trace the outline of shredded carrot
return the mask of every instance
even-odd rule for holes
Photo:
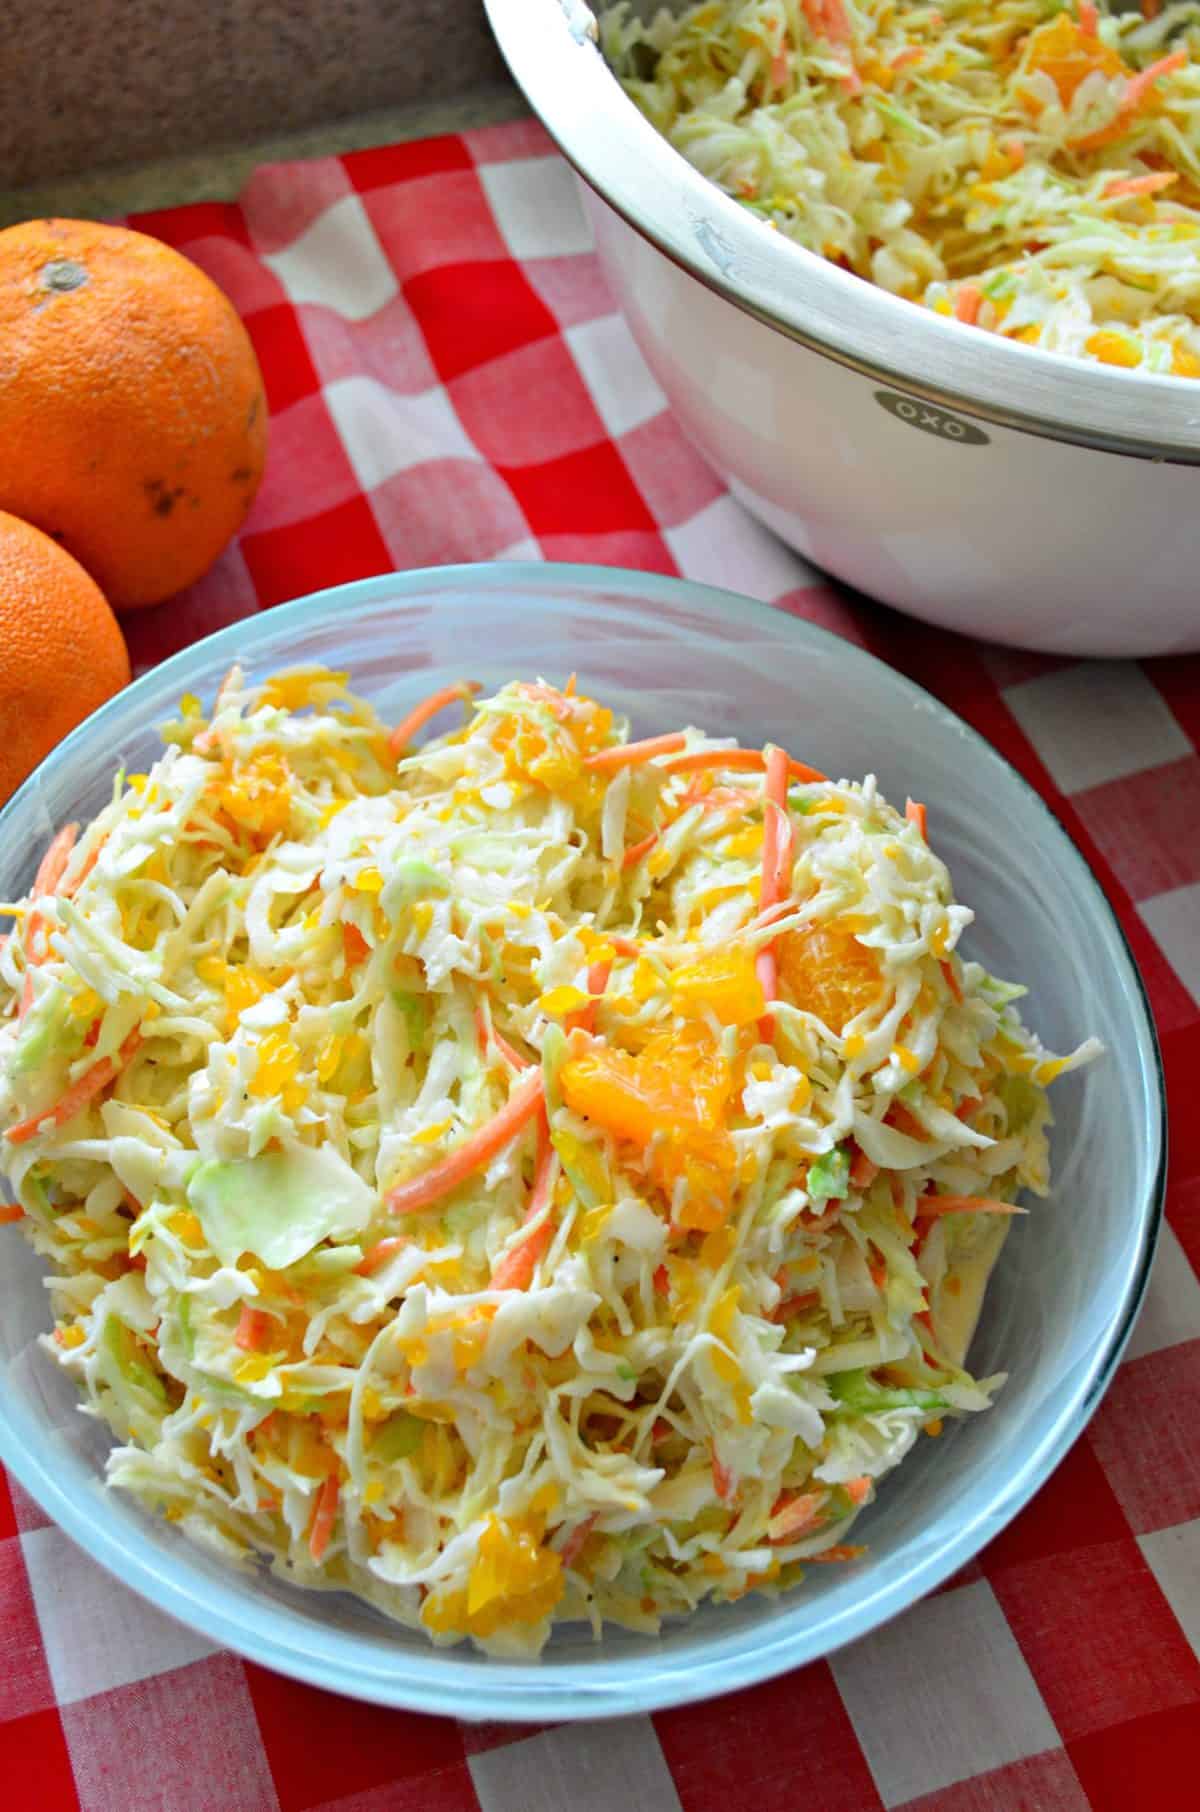
[[[597,1520],[598,1513],[592,1513],[576,1526],[559,1551],[559,1558],[564,1569],[571,1567],[581,1552]]]
[[[528,1289],[537,1264],[549,1246],[555,1229],[550,1215],[544,1212],[550,1206],[557,1169],[557,1159],[550,1138],[544,1103],[538,1122],[538,1152],[530,1198],[523,1222],[527,1227],[544,1214],[544,1218],[502,1257],[492,1272],[490,1287],[494,1289]]]
[[[823,1514],[827,1500],[827,1492],[782,1493],[773,1506],[768,1524],[767,1539],[773,1543],[800,1537],[818,1527],[824,1519]]]
[[[968,325],[975,325],[984,299],[983,291],[977,283],[964,283],[957,292],[954,311],[956,319],[961,323]]]
[[[917,1204],[916,1212],[918,1218],[923,1218],[969,1212],[1014,1215],[1025,1214],[1025,1210],[1018,1206],[992,1199],[950,1195],[938,1196],[925,1195]]]
[[[879,1174],[879,1168],[860,1148],[856,1153],[850,1168],[849,1179],[852,1185],[860,1191],[869,1188]]]
[[[31,893],[32,897],[51,894],[56,892],[68,865],[69,858],[77,837],[79,827],[77,823],[70,823],[63,827],[55,836],[47,847],[37,871]]]
[[[733,771],[758,770],[765,765],[764,753],[760,750],[735,748],[724,750],[698,750],[675,757],[664,764],[664,771],[670,774],[726,769]],[[789,759],[788,772],[791,779],[803,782],[824,782],[829,778],[819,771],[793,759]]]
[[[806,1556],[804,1564],[846,1562],[860,1558],[867,1551],[865,1546],[837,1544],[816,1554]]]
[[[892,58],[890,66],[893,71],[898,71],[911,64],[923,60],[926,51],[919,47],[911,47]]]
[[[0,1225],[13,1223],[24,1218],[24,1209],[18,1204],[0,1204]]]
[[[773,1322],[784,1323],[803,1310],[813,1306],[820,1301],[820,1292],[814,1290],[789,1297],[780,1301],[769,1317]]]
[[[1109,124],[1070,142],[1069,149],[1077,151],[1087,151],[1100,148],[1120,137],[1128,128],[1132,118],[1149,97],[1157,80],[1185,66],[1189,61],[1187,50],[1178,49],[1145,68],[1126,82],[1114,118]]]
[[[347,967],[354,967],[364,961],[371,953],[371,948],[357,925],[348,920],[342,922],[342,932],[344,959]]]
[[[605,934],[607,942],[611,944],[615,952],[619,955],[635,959],[641,955],[642,947],[637,940],[617,935]]]
[[[515,1087],[504,1108],[447,1156],[424,1173],[392,1189],[384,1198],[391,1213],[406,1214],[425,1210],[483,1167],[520,1133],[544,1103],[544,1076],[539,1068]]]
[[[324,1481],[318,1494],[309,1536],[309,1551],[314,1562],[320,1563],[327,1548],[335,1523],[339,1490],[338,1480],[335,1473],[330,1473]]]
[[[655,1294],[665,1297],[670,1294],[670,1282],[668,1270],[665,1264],[660,1264],[655,1270],[652,1277],[652,1283]]]
[[[390,1236],[377,1242],[367,1249],[359,1263],[354,1269],[357,1275],[370,1276],[398,1251],[402,1249],[410,1243],[408,1236]]]
[[[762,754],[765,769],[762,862],[760,889],[760,911],[768,911],[779,903],[784,891],[790,891],[794,844],[794,830],[787,812],[787,791],[790,761],[785,750],[772,743]],[[755,968],[766,1001],[776,998],[778,990],[777,962],[771,946],[767,945],[757,954]],[[760,1035],[766,1043],[774,1037],[774,1018],[767,1012],[759,1022]]]
[[[1173,185],[1178,179],[1178,172],[1151,172],[1139,177],[1114,180],[1106,185],[1102,192],[1103,198],[1132,197],[1155,193]]]
[[[248,1303],[243,1303],[235,1336],[235,1344],[243,1350],[249,1352],[261,1350],[265,1345],[271,1329],[272,1318],[262,1311],[254,1308]]]
[[[1018,135],[1009,135],[1003,142],[1003,148],[1010,161],[1014,170],[1021,168],[1024,164],[1026,155],[1024,142]]]
[[[759,951],[755,959],[755,972],[765,1000],[769,1002],[778,997],[778,966],[774,951],[768,947]],[[774,1016],[768,1012],[763,1014],[758,1023],[760,1036],[764,1042],[770,1043],[774,1037]]]
[[[712,1457],[712,1471],[715,1491],[718,1498],[723,1502],[731,1500],[735,1494],[736,1482],[733,1473],[722,1464],[714,1450]]]
[[[388,739],[390,751],[397,756],[409,744],[420,729],[444,708],[457,700],[468,701],[480,691],[479,683],[470,681],[460,681],[438,690],[415,707],[392,731]]]
[[[612,969],[612,960],[606,960],[590,964],[587,973],[587,990],[592,999],[587,1006],[569,1015],[566,1022],[568,1030],[580,1029],[590,1033],[594,1030],[596,1002],[605,992]]]
[[[906,819],[917,827],[919,833],[923,840],[928,841],[927,809],[924,804],[906,799]]]
[[[65,880],[58,890],[61,897],[70,899],[74,897],[95,867],[102,849],[107,839],[106,835],[100,835],[88,851],[79,869],[69,880]]]
[[[884,1293],[886,1289],[887,1276],[886,1265],[880,1260],[874,1260],[868,1267],[870,1277],[875,1287],[880,1293]]]
[[[955,1111],[956,1117],[962,1120],[969,1120],[976,1110],[982,1106],[982,1097],[968,1097],[961,1101]]]
[[[855,1506],[861,1506],[870,1493],[871,1483],[870,1478],[864,1475],[845,1481],[844,1489]]]
[[[621,866],[623,870],[636,865],[652,850],[659,840],[660,833],[655,831],[637,843],[626,848],[622,857]]]
[[[957,975],[952,964],[948,959],[943,959],[939,965],[943,977],[950,992],[957,1003],[961,1004],[964,998],[962,988]]]
[[[595,772],[605,772],[643,763],[659,755],[673,752],[684,747],[686,740],[684,733],[680,731],[602,749],[586,757],[584,765]]]
[[[1081,34],[1086,37],[1095,39],[1098,34],[1098,10],[1093,0],[1079,0],[1079,22]]]
[[[13,1144],[26,1142],[36,1136],[45,1126],[63,1126],[89,1102],[106,1089],[131,1058],[141,1042],[141,1031],[135,1028],[125,1040],[116,1056],[101,1059],[89,1069],[67,1090],[58,1103],[6,1130],[5,1137]]]

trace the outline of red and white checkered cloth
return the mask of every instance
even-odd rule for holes
[[[989,738],[1047,798],[1105,885],[1143,970],[1159,1025],[1175,1111],[1169,1220],[1137,1336],[1097,1417],[1036,1502],[957,1580],[881,1632],[822,1664],[720,1701],[607,1726],[483,1727],[357,1706],[245,1664],[159,1615],[101,1572],[0,1475],[0,1792],[20,1812],[491,1812],[856,1812],[903,1807],[909,1812],[1180,1812],[1200,1805],[1200,1281],[1200,1118],[1187,1094],[1200,1070],[1200,660],[1098,666],[989,650],[834,591],[742,512],[682,438],[601,282],[570,175],[536,126],[524,124],[258,172],[237,205],[198,205],[134,219],[209,270],[246,318],[266,376],[274,430],[266,483],[241,539],[188,597],[127,622],[139,668],[226,623],[318,587],[398,567],[498,557],[590,560],[680,573],[751,593],[848,635],[925,684]]]

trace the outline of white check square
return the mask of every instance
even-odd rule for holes
[[[1200,1655],[1200,1520],[1194,1520],[1138,1537],[1142,1552],[1192,1648]]]
[[[1081,662],[1005,688],[1003,696],[1061,791],[1070,795],[1192,754],[1192,745],[1163,698],[1139,666],[1131,662]]]
[[[926,1601],[871,1636],[833,1657],[830,1665],[885,1805],[891,1807],[1058,1745],[1059,1736],[991,1587],[981,1580]]]
[[[558,154],[482,166],[478,173],[498,227],[513,257],[519,260],[570,256],[591,251],[593,242],[591,229],[584,213],[576,180],[570,167]]]
[[[679,527],[664,529],[663,536],[684,577],[770,602],[812,581],[812,570],[742,508],[732,496],[724,493]]]
[[[444,389],[436,387],[415,395],[398,394],[373,378],[353,375],[325,386],[325,400],[362,490],[368,492],[404,470],[440,459],[478,460],[479,453],[465,432]]]
[[[149,1676],[175,1669],[215,1652],[210,1642],[154,1609],[103,1570],[54,1526],[31,1531],[20,1537],[27,1574],[35,1603],[47,1661],[58,1704],[69,1704]]]
[[[681,1812],[680,1801],[651,1719],[644,1716],[609,1722],[557,1726],[531,1737],[469,1756],[469,1767],[482,1812],[585,1812]]]
[[[362,321],[375,313],[398,294],[398,284],[359,197],[352,193],[331,204],[300,236],[282,250],[263,256],[263,262],[273,271],[294,304],[319,304],[352,321]]]
[[[563,335],[587,386],[597,410],[610,436],[616,439],[664,410],[667,400],[648,369],[624,319],[615,313],[568,328]]]
[[[1194,883],[1139,901],[1138,910],[1174,970],[1195,1001],[1200,1005],[1200,884]]]
[[[1144,1302],[1124,1357],[1129,1360],[1200,1336],[1200,1285],[1187,1255],[1170,1225],[1164,1219]]]

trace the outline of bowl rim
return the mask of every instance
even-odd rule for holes
[[[662,1709],[740,1690],[836,1652],[920,1601],[969,1561],[1022,1510],[1080,1436],[1115,1371],[1143,1300],[1162,1216],[1166,1185],[1167,1107],[1161,1051],[1145,986],[1118,918],[1081,852],[1039,793],[989,742],[933,695],[855,643],[769,604],[689,580],[615,567],[549,562],[486,562],[389,573],[336,585],[223,628],[148,670],[71,732],[0,810],[0,836],[47,773],[69,762],[101,727],[165,679],[183,680],[199,652],[237,659],[264,623],[301,632],[312,624],[416,597],[427,605],[439,591],[488,595],[572,593],[644,610],[658,597],[726,621],[732,616],[832,650],[850,665],[877,669],[1018,786],[1047,820],[1069,874],[1089,893],[1116,935],[1113,956],[1126,973],[1128,1003],[1140,1036],[1148,1102],[1152,1103],[1151,1179],[1141,1205],[1137,1251],[1103,1340],[1041,1441],[991,1502],[928,1557],[915,1559],[899,1580],[885,1580],[836,1615],[828,1632],[789,1630],[786,1610],[760,1643],[747,1647],[744,1632],[712,1636],[700,1655],[615,1658],[619,1679],[589,1680],[587,1664],[501,1661],[460,1649],[442,1649],[434,1672],[422,1648],[397,1650],[386,1662],[361,1655],[359,1636],[301,1623],[291,1608],[245,1598],[235,1569],[217,1582],[194,1570],[187,1548],[168,1556],[131,1536],[127,1504],[117,1508],[101,1484],[86,1499],[71,1498],[39,1447],[37,1418],[0,1400],[0,1461],[71,1539],[121,1582],[207,1639],[287,1676],[379,1705],[442,1715],[526,1723],[614,1717]]]
[[[496,41],[530,107],[586,184],[637,233],[709,289],[769,327],[885,387],[1034,436],[1166,463],[1200,464],[1200,402],[1186,380],[1167,374],[1120,371],[1004,339],[934,314],[831,264],[781,234],[771,233],[676,151],[630,100],[600,54],[597,18],[584,0],[483,0]]]

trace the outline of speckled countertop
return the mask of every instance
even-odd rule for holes
[[[92,216],[235,195],[255,164],[419,137],[521,115],[524,109],[491,40],[479,0],[181,0],[168,7],[148,0],[15,0],[6,20],[4,59],[0,60],[0,225],[46,212]]]

